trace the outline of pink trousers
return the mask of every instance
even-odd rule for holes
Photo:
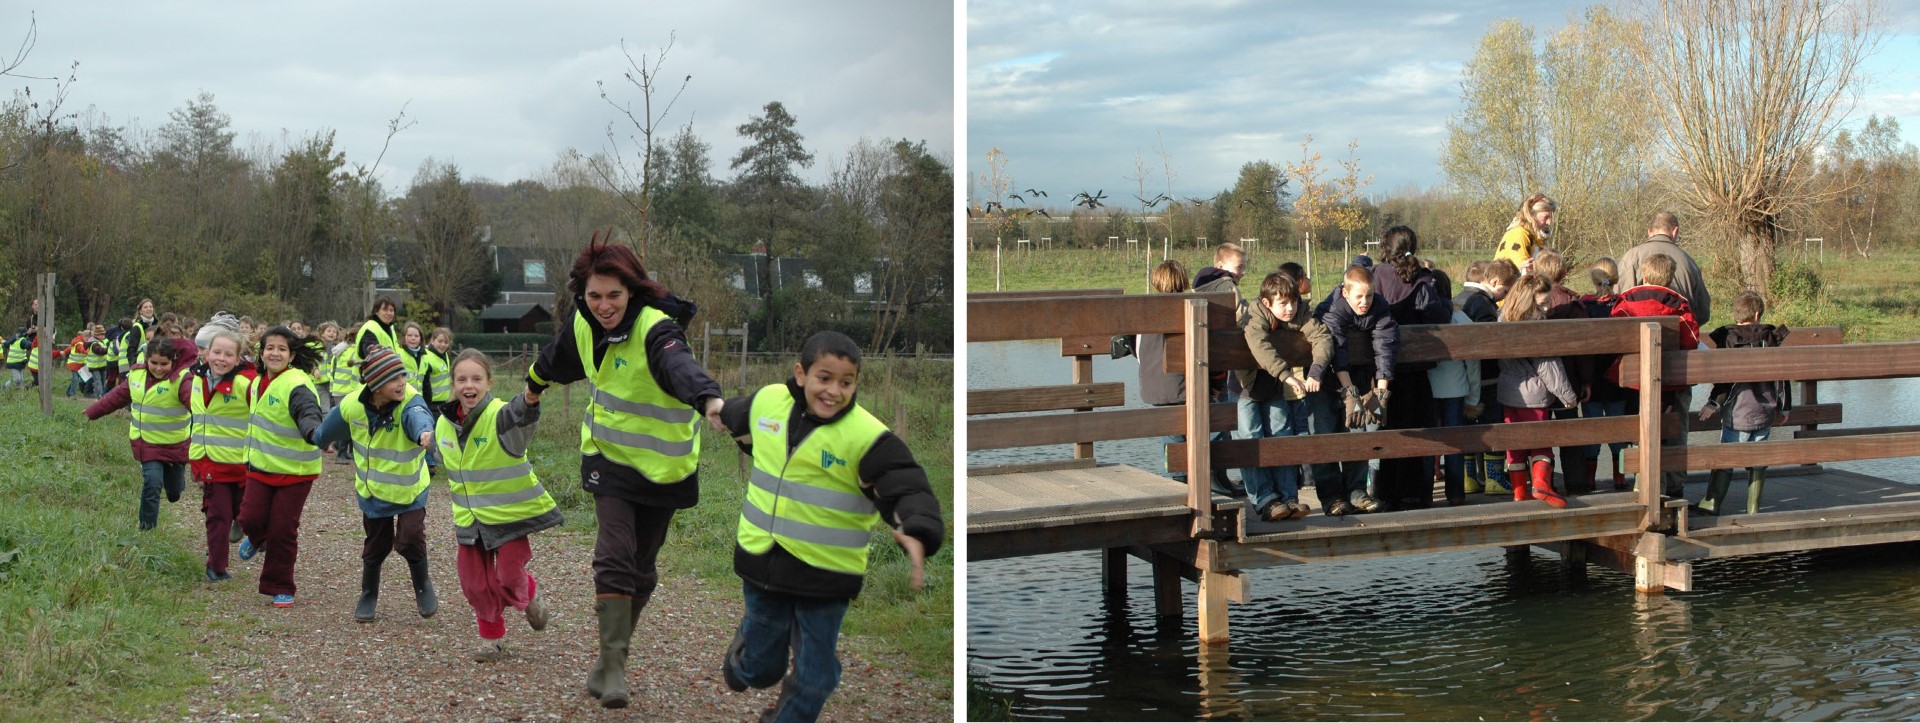
[[[505,636],[504,611],[510,607],[517,610],[525,610],[536,592],[536,582],[526,569],[531,557],[529,540],[524,537],[505,543],[495,550],[486,550],[477,545],[459,544],[456,564],[463,594],[475,611],[477,626],[482,639],[495,640]]]

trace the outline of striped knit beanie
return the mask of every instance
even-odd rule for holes
[[[360,378],[368,389],[379,389],[394,379],[405,376],[406,371],[402,360],[388,348],[379,345],[370,354],[360,365]]]

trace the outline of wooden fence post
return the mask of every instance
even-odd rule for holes
[[[51,379],[54,372],[52,353],[57,334],[54,327],[55,274],[50,272],[41,275],[39,287],[40,315],[35,321],[38,328],[39,349],[34,351],[40,356],[40,372],[37,378],[43,416],[53,416]]]

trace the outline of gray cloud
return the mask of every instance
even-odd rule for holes
[[[785,103],[818,161],[805,177],[823,181],[828,157],[844,154],[861,137],[925,140],[930,150],[951,158],[954,145],[953,17],[951,6],[866,0],[826,4],[756,3],[721,1],[682,3],[383,3],[367,1],[320,4],[68,4],[36,10],[41,35],[27,71],[49,76],[77,59],[79,79],[67,101],[74,110],[94,105],[114,122],[154,130],[199,90],[211,92],[240,135],[278,143],[286,130],[299,137],[331,128],[350,162],[370,163],[380,149],[388,120],[410,99],[407,113],[419,124],[396,138],[381,168],[389,187],[405,185],[425,157],[456,163],[470,176],[507,180],[541,175],[569,146],[590,153],[604,149],[610,121],[624,143],[632,128],[598,97],[595,81],[603,81],[614,99],[639,105],[640,93],[622,79],[621,38],[636,58],[650,58],[676,33],[662,75],[667,81],[657,104],[689,74],[694,76],[665,122],[670,132],[691,121],[697,134],[711,144],[716,176],[730,177],[727,162],[742,146],[734,130],[774,99]],[[25,10],[10,13],[8,26],[25,29]]]
[[[1217,2],[1194,4],[1121,0],[1098,3],[1041,3],[977,0],[968,4],[967,163],[977,177],[989,148],[1003,149],[1015,185],[1065,193],[1102,188],[1122,200],[1135,194],[1135,155],[1149,166],[1148,197],[1163,187],[1156,148],[1164,144],[1175,167],[1174,196],[1207,196],[1232,186],[1242,163],[1298,161],[1307,134],[1328,162],[1346,156],[1348,141],[1358,139],[1364,172],[1375,176],[1370,192],[1383,193],[1405,184],[1434,185],[1444,181],[1437,164],[1450,116],[1458,112],[1460,71],[1493,20],[1511,17],[1535,27],[1540,38],[1577,16],[1589,3],[1542,4],[1513,0],[1311,3]],[[1910,70],[1914,35],[1894,35],[1873,62],[1877,84],[1863,98],[1861,112],[1920,108],[1920,79]],[[1890,18],[1890,31],[1912,26],[1911,13]]]

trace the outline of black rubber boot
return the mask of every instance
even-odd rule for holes
[[[376,619],[376,611],[382,567],[380,563],[368,563],[363,561],[361,592],[354,611],[354,619],[361,623],[370,623]]]
[[[1565,454],[1561,456],[1564,488],[1569,495],[1584,495],[1594,492],[1591,476],[1586,472],[1592,462],[1576,452],[1572,454]]]
[[[1762,494],[1766,473],[1764,469],[1749,469],[1749,479],[1747,495],[1747,514],[1757,514],[1761,502]]]
[[[1712,516],[1717,516],[1722,511],[1725,499],[1729,491],[1731,480],[1731,470],[1713,470],[1710,475],[1709,485],[1706,494],[1699,503],[1693,506],[1692,511],[1701,514]]]
[[[596,602],[595,610],[599,626],[600,656],[590,671],[587,680],[588,693],[599,700],[604,708],[624,708],[629,704],[630,698],[626,678],[626,665],[635,615],[633,598],[625,596],[600,597]]]
[[[437,596],[429,576],[428,560],[424,557],[418,560],[408,560],[409,573],[411,577],[419,615],[424,618],[430,618],[437,612],[438,606]]]

